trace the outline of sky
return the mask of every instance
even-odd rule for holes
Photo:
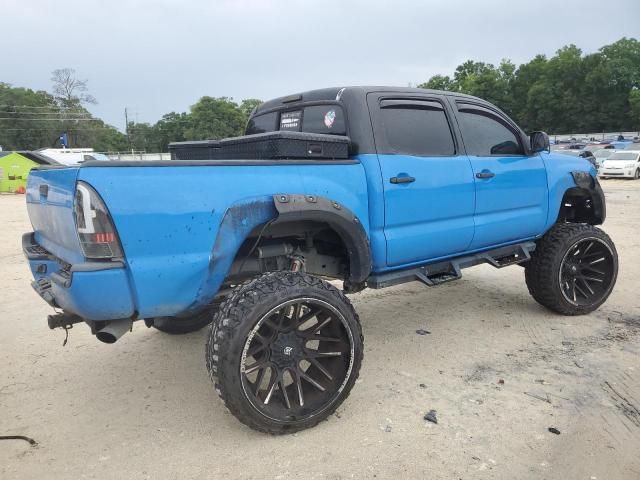
[[[560,47],[572,43],[589,53],[624,36],[640,38],[640,0],[535,0],[442,0],[320,0],[0,0],[0,82],[40,90],[51,90],[51,72],[58,68],[74,68],[79,78],[88,80],[89,91],[100,103],[89,108],[96,115],[123,131],[125,106],[131,120],[152,123],[169,111],[186,111],[202,96],[267,99],[315,88],[352,85],[417,85],[435,74],[452,74],[456,66],[469,59],[497,64],[505,57],[520,65],[540,53],[550,56]]]

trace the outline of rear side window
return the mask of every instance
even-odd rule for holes
[[[380,104],[381,110],[381,119],[387,143],[391,153],[395,153],[419,156],[450,156],[455,154],[455,146],[450,128],[443,108],[440,102],[415,100],[382,100]]]
[[[302,132],[325,134],[346,135],[346,124],[342,108],[336,105],[319,105],[308,107],[304,109],[302,125]]]
[[[309,106],[296,110],[278,111],[255,116],[248,123],[246,131],[247,135],[281,130],[294,131],[299,131],[309,133],[340,135],[347,135],[346,122],[344,112],[341,106],[333,104],[326,105],[315,105]]]
[[[483,109],[476,109],[472,106],[459,105],[458,117],[466,150],[469,155],[480,156],[524,155],[524,150],[517,135],[503,120]]]
[[[269,132],[276,130],[276,125],[278,120],[278,116],[277,112],[273,112],[253,117],[248,123],[246,130],[247,135],[251,134],[255,134]]]

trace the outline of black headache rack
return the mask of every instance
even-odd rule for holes
[[[306,159],[326,159],[331,160],[348,159],[349,155],[350,138],[345,136],[286,131],[270,132],[229,138],[218,141],[212,140],[185,142],[177,142],[169,144],[169,150],[172,160],[249,160]]]

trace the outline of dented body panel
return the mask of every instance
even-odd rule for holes
[[[275,191],[290,195],[301,194],[324,196],[330,193],[331,197],[361,218],[363,229],[369,229],[369,216],[365,172],[360,162],[347,165],[183,166],[177,163],[172,166],[86,167],[78,169],[77,178],[95,188],[108,206],[123,247],[132,303],[139,318],[187,314],[200,308],[212,300],[223,281],[239,247],[253,228],[278,216],[272,198]],[[46,249],[55,255],[65,254],[52,243]],[[315,182],[304,185],[303,177],[314,178]],[[49,169],[47,179],[59,173]],[[35,202],[36,191],[32,189],[33,197],[27,201]],[[71,216],[71,203],[67,207]],[[34,224],[38,238],[38,226]],[[71,310],[80,315],[86,313]]]

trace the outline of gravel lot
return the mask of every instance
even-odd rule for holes
[[[38,442],[35,447],[22,440],[0,440],[0,479],[183,479],[187,478],[332,479],[352,478],[509,479],[640,479],[640,260],[640,181],[609,180],[602,182],[608,198],[608,217],[605,228],[617,244],[621,265],[618,283],[607,304],[588,317],[562,317],[544,310],[528,296],[521,267],[496,270],[486,265],[465,271],[462,280],[430,289],[415,283],[385,290],[364,292],[352,297],[365,329],[365,359],[357,386],[335,415],[312,430],[285,437],[270,437],[250,431],[225,410],[210,384],[204,362],[205,331],[175,338],[136,323],[132,332],[113,345],[99,344],[84,325],[76,325],[63,348],[64,331],[49,331],[45,318],[52,310],[32,292],[30,274],[20,247],[20,235],[30,229],[23,196],[0,196],[0,325],[0,435],[25,435]],[[439,424],[424,422],[424,414],[435,408]],[[430,334],[416,335],[418,329],[426,329]],[[559,429],[560,435],[549,432],[550,426]]]

